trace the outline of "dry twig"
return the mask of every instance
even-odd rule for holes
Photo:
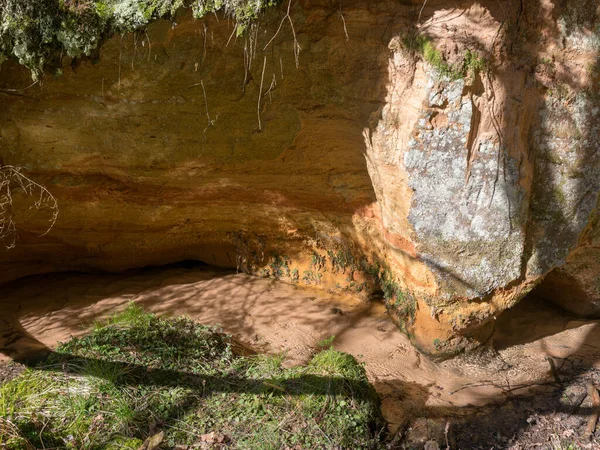
[[[17,226],[13,209],[13,193],[14,189],[20,189],[24,194],[33,199],[33,204],[30,208],[35,207],[37,210],[48,209],[51,214],[48,227],[39,237],[46,235],[53,227],[57,219],[59,211],[57,202],[53,195],[43,186],[35,182],[21,173],[21,169],[10,165],[5,166],[0,166],[0,240],[4,242],[7,249],[13,248],[16,244],[17,236]]]
[[[600,415],[600,395],[597,389],[591,381],[587,385],[587,391],[592,401],[592,411],[590,416],[588,422],[586,429],[586,436],[591,440],[595,432],[598,419]]]

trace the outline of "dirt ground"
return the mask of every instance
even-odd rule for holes
[[[13,379],[17,377],[21,373],[25,370],[25,365],[14,362],[2,362],[0,365],[0,385]]]
[[[413,418],[400,433],[393,448],[408,449],[423,449],[427,443],[436,443],[440,449],[486,450],[497,449],[519,450],[540,449],[557,450],[600,449],[600,433],[597,428],[591,436],[588,431],[593,409],[592,400],[587,393],[589,382],[600,385],[600,371],[582,366],[577,363],[566,362],[559,372],[559,381],[548,383],[545,387],[530,395],[515,395],[507,392],[504,400],[495,405],[477,408],[467,407],[458,413],[449,413],[445,415]]]
[[[437,364],[420,354],[396,328],[379,301],[365,302],[355,297],[329,294],[321,290],[189,264],[168,267],[102,275],[62,274],[33,277],[3,286],[0,304],[0,360],[5,362],[40,357],[59,342],[84,332],[94,321],[112,314],[132,300],[157,314],[189,316],[205,324],[217,324],[243,344],[262,352],[285,353],[287,365],[305,363],[317,349],[320,341],[335,335],[333,346],[353,355],[364,364],[370,380],[381,395],[383,414],[388,421],[394,448],[478,449],[600,449],[600,439],[590,442],[584,434],[592,407],[589,397],[581,398],[589,381],[600,383],[600,322],[573,318],[535,298],[527,299],[498,318],[493,343],[481,351]],[[0,366],[0,384],[18,372],[21,365]]]

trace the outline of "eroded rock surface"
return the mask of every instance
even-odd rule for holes
[[[419,304],[413,331],[421,347],[434,352],[464,348],[490,337],[497,314],[510,307],[552,272],[537,292],[568,309],[586,315],[598,314],[598,292],[599,254],[593,243],[596,230],[594,209],[600,189],[598,66],[599,40],[593,24],[599,7],[587,1],[563,7],[552,2],[534,2],[518,13],[528,29],[520,31],[526,41],[513,41],[507,29],[502,45],[489,31],[504,28],[499,22],[507,15],[492,5],[467,7],[450,25],[442,19],[447,11],[433,11],[423,25],[439,49],[444,49],[451,65],[444,67],[430,54],[430,64],[410,61],[400,43],[389,46],[395,52],[390,61],[391,85],[380,123],[371,138],[369,166],[386,229],[413,244],[415,257],[426,264],[435,282],[411,285],[411,291]],[[494,70],[465,70],[459,75],[460,57],[471,48],[478,48],[498,64]]]
[[[293,2],[289,21],[284,7],[267,12],[244,36],[236,39],[232,23],[213,15],[200,22],[183,10],[174,20],[152,23],[147,32],[115,37],[103,46],[98,61],[66,64],[62,75],[31,87],[27,70],[6,63],[2,68],[0,126],[2,164],[18,167],[30,178],[47,187],[58,201],[60,213],[51,233],[41,238],[49,213],[32,207],[16,187],[12,209],[18,226],[17,246],[1,253],[1,282],[29,274],[66,270],[116,270],[193,259],[339,292],[369,293],[381,289],[399,324],[420,348],[432,354],[447,355],[482,344],[491,336],[495,317],[541,283],[539,293],[573,311],[591,316],[600,314],[598,195],[600,190],[599,71],[598,5],[591,1],[559,2],[539,0],[516,10],[506,2],[408,2],[345,1],[342,9],[327,2]]]

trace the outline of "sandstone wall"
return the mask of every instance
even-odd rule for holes
[[[598,115],[600,108],[598,55],[597,4],[587,1],[563,3],[541,0],[516,9],[508,2],[427,2],[356,1],[334,4],[323,1],[294,1],[288,21],[285,6],[270,11],[242,37],[235,38],[231,21],[213,15],[199,22],[183,10],[174,22],[158,21],[142,33],[114,37],[101,48],[99,61],[66,62],[62,74],[32,86],[24,69],[5,63],[0,73],[0,139],[2,163],[19,167],[28,177],[47,187],[58,201],[60,212],[52,231],[41,238],[51,212],[38,210],[15,188],[13,209],[19,233],[16,247],[0,253],[1,282],[34,273],[63,270],[115,270],[192,259],[333,290],[366,294],[380,287],[399,323],[426,352],[445,355],[479,345],[490,338],[495,317],[541,283],[536,292],[580,314],[600,314],[598,197],[600,178]],[[427,35],[428,44],[446,63],[410,44]],[[473,68],[463,61],[471,51],[485,61],[485,68]]]

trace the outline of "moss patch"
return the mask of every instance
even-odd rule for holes
[[[475,51],[468,49],[465,52],[462,59],[462,63],[454,64],[449,64],[429,37],[421,34],[405,36],[402,41],[404,49],[412,53],[418,55],[429,64],[441,75],[447,77],[452,80],[463,78],[470,74],[475,74],[483,70],[487,67],[487,61]]]
[[[67,55],[74,58],[93,55],[97,51],[104,40],[118,32],[123,33],[142,30],[152,21],[161,18],[173,16],[178,8],[186,6],[191,7],[195,17],[200,18],[211,12],[222,11],[236,19],[237,31],[240,35],[252,20],[266,7],[279,3],[279,0],[83,0],[3,0],[0,12],[0,63],[12,57],[31,70],[34,79],[38,79],[45,68],[58,70],[62,56]]]
[[[113,448],[138,448],[148,437],[163,433],[162,448],[213,443],[230,448],[266,449],[277,448],[381,448],[380,435],[383,424],[380,418],[378,397],[368,382],[364,370],[353,357],[329,348],[318,353],[306,367],[281,368],[282,356],[235,356],[230,340],[213,329],[184,318],[164,319],[145,313],[136,306],[130,306],[125,313],[97,326],[91,334],[62,344],[43,365],[29,369],[0,388],[0,447],[11,449],[46,448],[100,449]]]

